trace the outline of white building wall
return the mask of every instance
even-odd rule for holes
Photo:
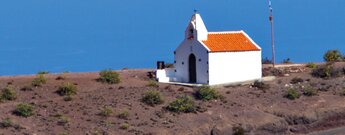
[[[261,51],[248,51],[246,52],[223,52],[209,53],[209,84],[212,85],[220,84],[225,83],[230,83],[260,79],[262,76],[262,74]]]
[[[175,51],[174,59],[175,61],[174,65],[176,70],[175,75],[176,79],[180,82],[188,83],[189,81],[189,55],[193,53],[196,57],[196,65],[197,83],[202,84],[207,84],[208,82],[208,72],[207,74],[208,68],[208,63],[207,65],[208,59],[208,51],[199,41],[195,40],[196,39],[192,40],[185,39]]]

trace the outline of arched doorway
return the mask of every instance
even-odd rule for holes
[[[194,54],[190,54],[189,57],[189,83],[196,83],[197,79],[196,68],[196,58]]]

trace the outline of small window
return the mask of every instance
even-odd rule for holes
[[[182,62],[182,65],[184,65],[184,62]]]
[[[176,61],[173,62],[176,63]]]
[[[207,75],[209,73],[208,69],[207,71]]]
[[[201,59],[197,60],[200,62],[201,62]]]
[[[174,72],[177,72],[177,70],[174,70]]]
[[[176,51],[174,51],[174,54],[176,54]]]
[[[207,63],[208,64],[209,64],[208,60]]]

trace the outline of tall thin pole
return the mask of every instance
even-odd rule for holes
[[[274,30],[273,15],[273,10],[271,4],[271,0],[269,0],[269,6],[270,14],[269,18],[271,26],[271,35],[272,49],[272,64],[274,68],[275,66],[275,52],[274,37]]]

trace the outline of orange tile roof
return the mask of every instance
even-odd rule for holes
[[[210,49],[211,52],[229,52],[248,51],[259,51],[260,49],[242,32],[234,32],[232,33],[209,33],[208,35],[208,39],[202,42]]]

